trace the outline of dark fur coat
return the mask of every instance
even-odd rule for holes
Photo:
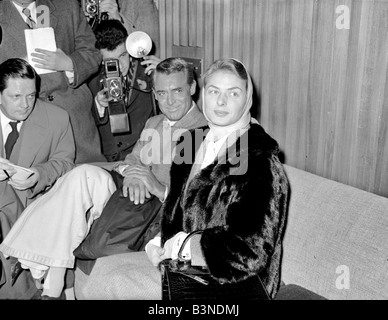
[[[189,151],[192,161],[180,164],[174,163],[171,168],[171,184],[169,194],[164,204],[162,220],[162,244],[181,230],[187,233],[196,230],[204,230],[200,242],[202,252],[212,276],[222,282],[232,282],[244,279],[254,274],[259,274],[272,299],[278,291],[280,280],[280,268],[282,253],[282,241],[287,211],[289,183],[281,163],[278,158],[278,143],[268,135],[260,125],[252,124],[249,130],[237,139],[236,143],[227,150],[226,157],[216,160],[191,179],[185,192],[185,186],[190,173],[196,150],[202,141],[195,141],[195,133],[206,128],[196,129],[186,133],[192,137],[183,136],[177,146],[181,156]],[[178,148],[186,141],[193,142],[191,151],[186,148]],[[231,174],[230,170],[242,168],[238,174]]]

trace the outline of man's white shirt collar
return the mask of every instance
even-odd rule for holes
[[[31,18],[36,22],[37,22],[37,14],[36,5],[35,1],[31,3],[26,7],[30,10],[31,14]],[[27,21],[27,17],[26,16],[22,11],[24,8],[24,7],[12,1],[11,1],[14,5],[18,11],[25,22]]]
[[[12,130],[11,125],[10,127],[9,122],[15,121],[17,120],[12,120],[5,116],[3,112],[0,109],[0,120],[2,133],[3,141],[3,148],[9,134]],[[23,121],[22,121],[17,124],[17,127],[19,133],[23,123]]]

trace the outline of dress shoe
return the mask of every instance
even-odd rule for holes
[[[22,272],[24,270],[21,265],[21,264],[17,259],[17,258],[12,257],[10,258],[11,266],[11,285],[13,286],[15,282],[18,277]]]

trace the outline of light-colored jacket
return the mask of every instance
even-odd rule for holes
[[[77,148],[76,163],[99,161],[105,161],[101,151],[98,131],[91,111],[93,100],[92,94],[88,88],[86,82],[90,77],[97,72],[102,58],[98,50],[94,46],[96,37],[88,24],[80,6],[77,0],[36,0],[36,6],[46,5],[50,14],[50,25],[54,30],[57,47],[61,49],[71,58],[74,68],[74,82],[70,85],[64,71],[41,75],[41,86],[39,98],[58,106],[67,111],[70,117]],[[3,38],[0,47],[0,63],[10,58],[27,58],[24,30],[28,28],[26,24],[12,2],[3,0],[0,4],[0,23],[3,33]]]
[[[13,163],[26,168],[35,167],[39,172],[40,178],[37,184],[32,190],[23,191],[15,190],[23,205],[26,206],[34,200],[36,196],[50,188],[54,184],[56,180],[74,167],[75,147],[73,134],[69,119],[67,112],[53,105],[37,99],[34,109],[22,126],[20,132],[19,137],[14,147],[9,160]],[[5,158],[4,152],[3,148],[0,148],[0,157]],[[0,131],[0,144],[4,145],[1,129]]]

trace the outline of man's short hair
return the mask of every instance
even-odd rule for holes
[[[94,31],[96,38],[95,48],[100,49],[106,49],[110,51],[115,50],[120,44],[125,43],[128,36],[128,32],[120,21],[113,19],[108,20],[102,20],[98,25]]]
[[[37,93],[39,88],[40,78],[38,74],[36,73],[34,69],[29,63],[22,59],[18,58],[12,58],[7,60],[0,64],[0,94],[7,88],[7,83],[8,79],[13,78],[18,78],[35,80],[36,87]]]
[[[158,73],[169,75],[174,73],[185,72],[187,79],[187,84],[192,85],[194,82],[194,71],[191,65],[183,59],[181,58],[172,57],[164,60],[159,63],[156,67],[155,72],[153,72],[153,84],[155,81],[155,74]]]

